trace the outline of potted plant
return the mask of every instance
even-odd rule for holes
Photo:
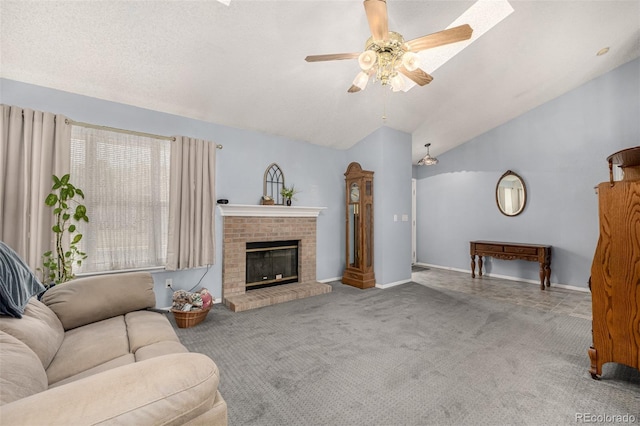
[[[66,282],[74,278],[73,265],[80,266],[87,255],[79,249],[77,245],[84,236],[77,231],[77,225],[71,222],[89,221],[86,211],[86,206],[78,202],[76,196],[84,199],[83,191],[69,182],[70,174],[66,174],[60,178],[55,175],[51,176],[53,180],[52,191],[45,199],[45,204],[53,209],[55,221],[51,231],[55,234],[55,250],[45,252],[42,257],[43,267],[38,269],[42,272],[44,284],[49,287]]]
[[[292,185],[292,186],[288,188],[284,186],[283,187],[280,192],[280,193],[286,201],[286,205],[290,206],[292,202],[291,200],[293,200],[297,199],[293,196],[300,191],[295,189],[294,185]]]

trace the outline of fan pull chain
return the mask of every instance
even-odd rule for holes
[[[380,86],[382,90],[383,104],[383,112],[382,119],[385,124],[387,119],[386,112],[386,106],[388,94],[389,91],[384,89],[386,89],[386,87],[384,86]]]

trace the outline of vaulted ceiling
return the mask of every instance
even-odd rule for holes
[[[232,1],[228,7],[216,0],[153,1],[26,1],[0,0],[0,73],[1,77],[239,128],[244,128],[344,150],[384,125],[413,135],[413,164],[424,154],[424,143],[431,142],[431,155],[438,155],[627,62],[640,56],[640,0],[581,1],[511,1],[514,12],[431,74],[434,82],[403,93],[372,83],[362,93],[346,93],[359,69],[357,60],[308,63],[303,59],[308,55],[362,51],[370,32],[361,0]],[[390,30],[402,33],[407,40],[445,29],[475,1],[421,1],[387,0]],[[606,55],[595,56],[604,46],[610,49]]]

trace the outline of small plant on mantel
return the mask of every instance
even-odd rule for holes
[[[60,178],[54,175],[52,177],[53,181],[52,192],[46,197],[45,202],[47,206],[52,207],[55,220],[52,230],[55,235],[55,250],[45,252],[42,257],[44,267],[38,268],[42,273],[44,283],[49,286],[60,284],[68,281],[74,278],[73,265],[80,266],[87,257],[86,253],[80,251],[77,245],[84,236],[77,232],[76,224],[70,222],[89,221],[85,205],[79,203],[74,197],[84,198],[83,191],[69,182],[70,174],[66,174]],[[75,204],[75,209],[71,204]]]
[[[286,201],[286,205],[291,205],[291,199],[295,200],[297,199],[293,196],[299,192],[297,189],[296,190],[293,184],[292,186],[288,188],[284,186],[283,187],[280,192],[280,193],[284,198]]]

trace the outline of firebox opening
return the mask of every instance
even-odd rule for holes
[[[299,240],[288,240],[286,241],[252,242],[246,242],[246,290],[256,289],[290,283],[298,282],[298,252]]]

